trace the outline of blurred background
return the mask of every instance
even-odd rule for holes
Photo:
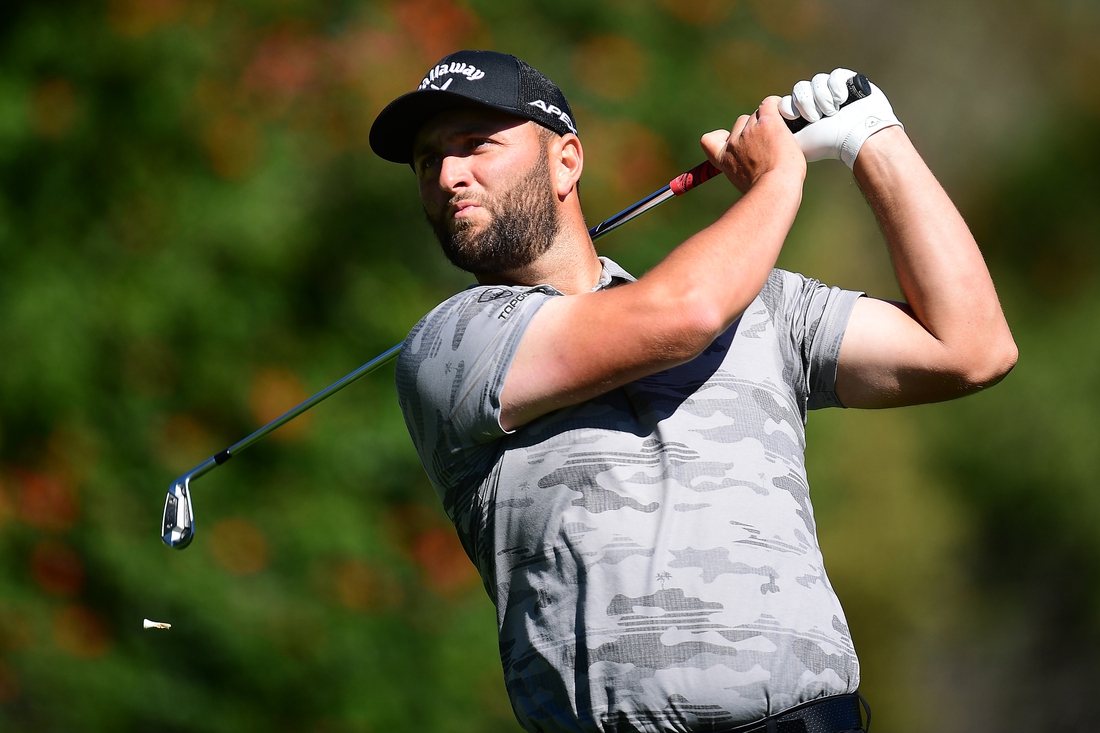
[[[701,160],[697,138],[814,73],[842,65],[863,71],[888,93],[908,132],[969,221],[987,257],[1022,354],[1018,367],[997,389],[953,403],[891,412],[821,411],[810,415],[809,468],[827,566],[848,613],[878,731],[1087,731],[1100,672],[1100,425],[1100,253],[1100,6],[1093,0],[341,0],[8,0],[0,5],[0,729],[15,731],[518,732],[503,690],[492,607],[417,462],[397,408],[390,367],[356,384],[194,485],[198,537],[184,553],[162,546],[158,529],[165,491],[175,477],[400,340],[423,313],[470,281],[438,255],[407,169],[380,161],[368,150],[367,129],[385,102],[414,87],[438,57],[464,46],[515,52],[557,81],[571,98],[587,153],[583,198],[590,223],[602,220]],[[840,286],[892,298],[898,293],[875,221],[842,163],[811,165],[804,203],[781,264]],[[731,185],[717,180],[600,240],[600,249],[639,275],[735,199]],[[142,631],[143,617],[173,623],[172,631]]]

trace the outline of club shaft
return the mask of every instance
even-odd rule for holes
[[[270,433],[340,390],[396,358],[401,351],[402,343],[392,347],[354,371],[243,439],[193,469],[188,475],[193,478],[200,476],[246,449]],[[636,217],[674,197],[679,196],[715,176],[720,171],[707,161],[674,179],[670,183],[602,222],[588,231],[592,240],[597,239]],[[849,97],[842,103],[842,107],[870,94],[870,87],[865,76],[858,74],[848,81]],[[786,122],[793,132],[809,123],[801,119]]]
[[[267,435],[342,389],[382,366],[395,357],[401,351],[402,343],[392,347],[346,376],[311,397],[292,409],[213,457],[215,464],[220,465],[235,455],[249,447]]]
[[[280,427],[347,386],[391,361],[400,353],[403,344],[397,344],[346,376],[236,443],[198,465],[178,478],[169,489],[162,518],[162,540],[170,547],[181,550],[189,545],[194,535],[194,519],[190,491],[190,482],[209,472]],[[708,163],[704,163],[678,177],[665,186],[588,231],[592,239],[596,239],[635,217],[674,197],[683,194],[717,174],[718,170]]]
[[[670,186],[667,185],[661,189],[651,194],[633,205],[611,217],[589,230],[590,237],[594,240],[600,237],[636,217],[675,196]]]
[[[397,358],[403,344],[399,343],[381,353],[341,380],[328,386],[299,405],[228,448],[202,462],[179,478],[179,481],[195,479],[209,472],[272,432],[349,385]],[[674,197],[683,195],[717,174],[717,168],[708,163],[701,163],[686,173],[672,179],[670,183],[588,230],[588,235],[594,240],[603,237],[606,233],[624,225],[628,221]]]
[[[378,369],[397,357],[403,344],[397,344],[333,384],[324,389],[282,415],[193,469],[186,475],[194,479],[223,464],[267,435],[362,377]],[[678,195],[670,183],[589,230],[590,237],[595,240],[634,218]],[[685,175],[697,174],[696,182],[682,189],[682,193],[708,179],[710,175],[700,178],[698,172],[708,165],[704,163]]]
[[[347,386],[391,361],[401,352],[402,343],[392,347],[349,374],[233,445],[201,463],[177,479],[169,489],[162,520],[162,540],[171,547],[181,549],[189,546],[194,534],[194,521],[190,495],[190,482],[214,469],[280,427]],[[589,230],[590,238],[595,240],[634,218],[674,197],[679,196],[717,175],[720,171],[707,161],[673,179],[670,183]],[[848,81],[848,97],[841,106],[845,106],[872,93],[871,86],[864,75],[857,75]],[[809,123],[801,119],[785,121],[793,133]]]

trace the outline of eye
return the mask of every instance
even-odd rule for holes
[[[437,153],[427,153],[419,156],[415,159],[415,169],[420,175],[431,170],[439,165],[441,158]]]

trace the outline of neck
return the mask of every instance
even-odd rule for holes
[[[590,292],[598,283],[602,270],[602,266],[583,220],[569,217],[568,225],[564,220],[562,228],[551,247],[541,256],[528,266],[511,271],[476,276],[481,284],[533,286],[547,284],[566,295],[572,295]]]

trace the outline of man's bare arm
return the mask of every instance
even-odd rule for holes
[[[713,224],[687,240],[636,283],[597,292],[554,298],[543,306],[531,321],[520,344],[503,388],[501,425],[510,430],[545,413],[592,398],[641,377],[683,363],[698,355],[742,313],[757,295],[771,271],[800,204],[806,161],[777,111],[778,98],[768,98],[756,115],[740,118],[730,134],[720,130],[703,137],[702,144],[708,156],[745,194]]]
[[[866,298],[857,301],[840,350],[836,389],[840,402],[849,407],[878,408],[947,400],[991,386],[1004,377],[1016,362],[1017,350],[984,261],[967,225],[900,127],[891,127],[872,136],[861,149],[854,165],[855,175],[883,230],[907,305]]]

